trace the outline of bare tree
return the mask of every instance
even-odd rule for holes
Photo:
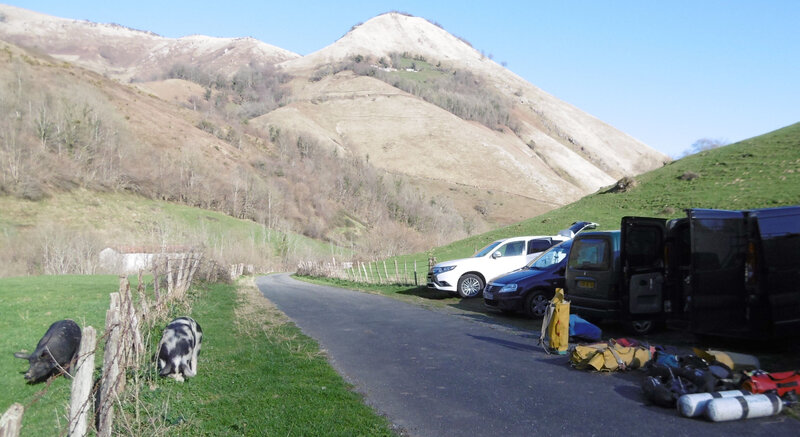
[[[690,148],[684,151],[681,156],[682,157],[710,150],[728,145],[729,143],[726,139],[712,138],[701,138],[696,141],[692,144]]]

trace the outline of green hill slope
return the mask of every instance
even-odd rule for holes
[[[171,246],[202,246],[207,257],[223,265],[237,263],[252,264],[260,271],[271,271],[297,265],[297,261],[320,256],[348,257],[350,252],[325,242],[313,239],[282,229],[269,228],[249,220],[236,219],[225,214],[170,202],[153,200],[127,193],[105,193],[81,189],[60,193],[38,201],[31,201],[0,195],[0,277],[27,275],[69,273],[96,273],[96,254],[105,247],[132,246],[159,247],[162,243]],[[70,253],[69,260],[77,266],[65,270],[49,268],[51,259],[63,253]]]
[[[434,249],[431,253],[440,261],[468,256],[495,239],[519,235],[549,235],[557,232],[575,221],[584,220],[598,222],[602,229],[618,229],[622,216],[633,215],[670,218],[682,216],[687,208],[743,209],[771,207],[800,204],[800,122],[781,129],[727,146],[695,154],[673,162],[661,168],[636,177],[627,189],[606,188],[566,206],[522,222]],[[417,254],[409,258],[423,259],[423,255]]]

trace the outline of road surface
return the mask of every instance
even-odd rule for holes
[[[570,368],[567,357],[546,354],[537,344],[539,334],[490,324],[444,310],[432,310],[386,297],[333,287],[314,285],[292,279],[287,273],[257,278],[257,284],[261,292],[292,320],[307,335],[317,340],[327,353],[334,368],[364,396],[368,404],[386,417],[405,434],[412,436],[582,436],[586,435],[609,436],[632,435],[665,436],[718,436],[742,435],[767,436],[800,435],[800,422],[784,415],[767,418],[720,423],[680,417],[674,410],[644,404],[639,385],[642,373],[591,373]]]

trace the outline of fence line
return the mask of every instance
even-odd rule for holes
[[[413,264],[409,266],[409,261],[405,259],[401,268],[398,260],[394,259],[394,270],[389,270],[389,263],[385,260],[362,261],[358,260],[351,262],[340,263],[332,262],[304,261],[298,264],[297,274],[344,279],[349,281],[370,284],[391,285],[424,286],[427,280],[427,273],[436,262],[435,258],[431,257],[427,259],[428,268],[422,272],[418,267],[418,260],[413,260]]]
[[[70,369],[73,378],[68,413],[68,427],[67,434],[71,437],[83,437],[90,432],[89,415],[93,409],[95,420],[90,422],[97,427],[96,434],[101,437],[112,436],[114,404],[119,404],[121,395],[125,389],[126,369],[139,368],[145,361],[145,354],[142,329],[166,318],[170,302],[184,299],[203,258],[202,252],[193,252],[175,257],[164,257],[153,265],[154,293],[152,301],[146,297],[142,278],[143,272],[139,271],[137,292],[140,304],[138,310],[133,300],[130,284],[126,276],[120,276],[119,291],[110,294],[110,303],[106,315],[105,330],[101,340],[106,341],[100,383],[95,385],[93,379],[95,356],[99,343],[95,329],[90,326],[83,328],[80,347],[74,367]],[[25,407],[16,402],[5,412],[0,420],[0,437],[18,437]],[[163,290],[160,286],[162,274],[167,283],[167,289]]]

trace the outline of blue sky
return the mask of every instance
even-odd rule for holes
[[[174,0],[102,1],[25,0],[10,4],[50,15],[122,25],[175,38],[192,34],[226,37],[250,36],[265,42],[304,55],[333,43],[354,25],[393,9],[419,16],[436,23],[543,90],[591,114],[670,156],[677,157],[701,137],[735,142],[800,121],[800,0],[744,1],[693,0],[495,1],[356,1],[318,2],[301,0],[212,2]]]

